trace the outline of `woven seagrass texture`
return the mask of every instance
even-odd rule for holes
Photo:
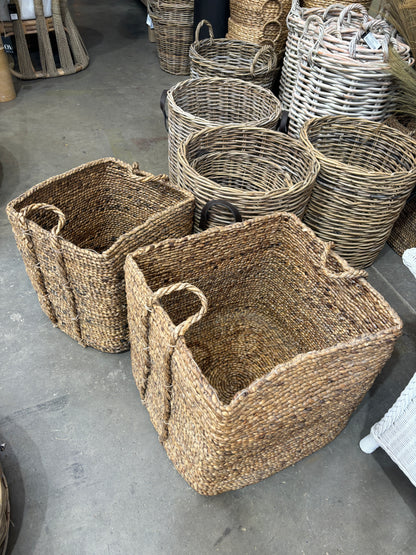
[[[141,246],[170,237],[186,235],[192,228],[194,198],[188,193],[171,187],[166,176],[155,176],[111,158],[106,158],[89,163],[42,182],[7,205],[7,213],[28,274],[37,293],[42,308],[54,324],[82,345],[93,347],[106,352],[121,352],[129,348],[123,267],[126,255]]]
[[[189,59],[189,48],[193,41],[194,2],[187,0],[149,0],[148,5],[148,11],[153,23],[157,45],[160,65],[161,69],[169,73],[177,75],[188,75],[190,66]]]
[[[416,178],[416,142],[400,132],[383,125],[364,120],[339,116],[328,116],[309,120],[301,130],[301,139],[314,153],[320,164],[320,170],[303,220],[324,240],[334,241],[336,251],[356,267],[365,267],[372,264],[382,249],[414,186]]]
[[[5,555],[7,548],[9,530],[10,520],[10,506],[8,486],[5,476],[0,465],[0,551],[1,555]]]
[[[16,43],[16,49],[18,68],[12,68],[11,73],[21,79],[32,79],[56,77],[76,73],[86,68],[89,63],[88,53],[68,8],[67,0],[51,0],[52,17],[44,17],[43,0],[33,0],[36,20],[23,21],[20,17],[5,26],[6,35],[14,35]],[[26,35],[36,33],[39,47],[39,65],[37,58],[37,54],[29,48]],[[20,4],[16,1],[16,9],[20,11]]]
[[[396,90],[391,70],[388,61],[390,44],[398,52],[401,58],[409,63],[413,63],[408,46],[399,40],[392,37],[392,28],[384,20],[372,19],[362,23],[359,29],[354,29],[352,36],[350,24],[343,26],[347,13],[360,5],[352,4],[344,9],[336,23],[331,20],[321,26],[321,32],[317,41],[311,41],[305,25],[304,40],[300,40],[298,45],[300,53],[296,82],[289,111],[289,134],[297,137],[303,124],[312,117],[328,115],[341,115],[364,118],[374,121],[384,121],[395,109]],[[380,44],[380,49],[370,48],[363,38],[369,32]]]
[[[194,231],[200,231],[199,222],[202,209],[206,203],[214,199],[227,200],[239,210],[243,220],[280,211],[292,212],[301,218],[306,208],[319,168],[316,159],[300,141],[293,139],[282,133],[261,128],[238,126],[226,126],[206,129],[189,136],[180,146],[178,154],[178,172],[180,185],[195,195],[195,210]],[[217,207],[211,211],[210,225],[224,225],[233,221],[232,215],[226,209]]]
[[[258,44],[263,44],[272,41],[279,60],[281,60],[287,35],[286,18],[291,6],[290,0],[230,0],[230,17],[228,21],[228,31],[227,38],[244,40]]]
[[[279,120],[281,111],[278,99],[268,90],[253,83],[243,81],[239,79],[223,78],[201,78],[182,81],[170,89],[167,94],[169,138],[169,175],[172,183],[177,185],[177,154],[180,143],[191,133],[207,127],[214,127],[226,124],[242,124],[259,127],[274,128]]]
[[[236,78],[253,82],[266,88],[271,88],[277,68],[277,57],[271,45],[266,45],[262,47],[258,45],[239,40],[215,39],[211,24],[206,20],[202,20],[197,26],[195,34],[195,42],[191,45],[189,53],[191,66],[190,73],[192,78],[203,77],[223,77]],[[210,38],[202,40],[199,39],[199,32],[204,24],[208,26]]]
[[[334,4],[327,8],[315,8],[311,9],[301,8],[298,0],[293,0],[291,9],[287,17],[287,22],[288,34],[286,43],[281,76],[279,84],[279,99],[282,104],[282,109],[288,110],[292,100],[293,91],[296,85],[299,62],[299,39],[305,40],[304,34],[306,22],[308,22],[308,37],[311,41],[311,48],[319,35],[319,23],[324,23],[334,18],[338,18],[344,7],[338,4]],[[348,27],[358,29],[365,19],[363,11],[349,10],[347,18]]]
[[[159,437],[176,468],[192,487],[202,494],[211,495],[239,488],[258,481],[299,460],[331,441],[344,427],[391,353],[402,326],[400,319],[378,293],[361,277],[365,272],[351,268],[294,215],[278,213],[223,227],[218,227],[174,241],[167,241],[138,250],[126,259],[126,281],[133,373],[142,398]]]
[[[405,250],[416,247],[416,189],[409,198],[394,225],[388,239],[388,243],[396,253],[402,256]]]

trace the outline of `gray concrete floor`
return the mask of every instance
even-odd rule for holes
[[[111,155],[129,162],[139,160],[144,169],[158,173],[167,171],[167,138],[158,104],[160,91],[179,80],[159,70],[155,45],[148,43],[143,5],[137,0],[73,2],[71,7],[92,59],[89,68],[78,75],[49,80],[16,83],[18,90],[17,100],[0,106],[1,218],[1,332],[0,435],[8,447],[0,457],[10,485],[13,524],[10,533],[10,550],[14,555],[43,554],[253,554],[407,554],[416,553],[416,490],[382,450],[368,456],[359,451],[358,442],[396,399],[416,369],[416,283],[398,256],[387,246],[370,272],[370,281],[396,309],[404,321],[404,332],[389,362],[344,431],[331,444],[297,464],[256,485],[208,499],[197,494],[179,476],[167,458],[139,398],[131,373],[130,354],[112,355],[81,347],[53,326],[40,309],[17,250],[3,209],[7,202],[41,180],[90,160]]]

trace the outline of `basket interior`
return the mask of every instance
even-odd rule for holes
[[[393,325],[393,316],[389,310],[366,284],[346,280],[328,279],[319,269],[322,245],[289,216],[282,214],[280,220],[269,226],[270,219],[254,222],[247,227],[235,226],[227,228],[227,234],[218,229],[211,234],[201,234],[177,246],[164,244],[150,257],[137,253],[135,259],[151,290],[178,282],[189,282],[200,288],[208,298],[209,306],[208,313],[187,331],[185,338],[195,360],[223,403],[229,403],[238,392],[279,365],[302,353],[321,350],[365,335],[368,341],[368,335]],[[179,292],[162,299],[162,304],[176,326],[199,309],[199,303],[195,296],[187,292]],[[339,269],[337,260],[331,256],[330,265],[332,269]]]
[[[66,222],[61,234],[63,238],[81,248],[90,249],[100,253],[108,249],[123,234],[146,222],[151,216],[184,200],[184,194],[157,180],[143,183],[124,166],[114,161],[104,161],[49,180],[34,190],[22,200],[17,202],[14,207],[18,212],[24,207],[33,203],[47,203],[57,207],[65,214]],[[30,219],[45,229],[51,230],[57,223],[57,217],[51,212],[38,212],[30,215]]]
[[[241,190],[252,191],[263,193],[277,189],[286,190],[292,185],[292,180],[290,174],[281,166],[266,158],[246,152],[232,151],[222,153],[214,152],[199,157],[192,161],[191,166],[201,175],[215,182],[223,187]]]
[[[404,137],[400,137],[398,133],[394,133],[385,127],[377,126],[367,128],[356,125],[354,129],[348,129],[343,126],[316,126],[311,125],[308,130],[308,139],[321,156],[350,167],[356,167],[367,172],[377,172],[389,174],[395,172],[407,172],[415,168],[416,162],[414,145]]]
[[[243,123],[253,123],[274,120],[279,112],[279,105],[277,99],[268,91],[252,84],[234,79],[227,79],[209,80],[205,83],[201,80],[188,80],[172,90],[173,99],[176,106],[190,117],[198,118],[214,124]]]

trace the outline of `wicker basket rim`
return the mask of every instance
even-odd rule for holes
[[[268,96],[272,104],[275,104],[276,112],[272,115],[266,116],[259,120],[251,120],[247,121],[247,126],[254,126],[259,123],[263,124],[273,119],[281,114],[281,104],[271,91],[255,83],[234,78],[212,77],[201,77],[188,79],[181,81],[168,90],[167,94],[169,110],[173,109],[176,113],[181,115],[184,119],[189,120],[205,127],[234,126],[235,123],[221,124],[205,119],[187,112],[176,103],[174,96],[175,92],[191,84],[197,83],[201,85],[218,84],[222,83],[225,86],[231,82],[241,87],[241,89],[251,89],[258,92],[259,95],[263,95]]]
[[[198,373],[198,378],[203,380],[210,393],[211,402],[215,400],[217,407],[223,410],[234,410],[235,405],[247,398],[248,394],[255,394],[258,388],[269,379],[271,375],[280,372],[297,365],[305,359],[310,360],[311,356],[320,357],[338,352],[350,347],[377,340],[386,335],[390,336],[392,330],[399,331],[403,328],[403,322],[395,310],[391,307],[380,293],[363,277],[356,279],[362,287],[366,287],[368,292],[378,299],[381,305],[391,317],[391,324],[387,327],[369,334],[365,333],[351,339],[323,349],[300,353],[288,361],[278,364],[266,374],[255,380],[247,387],[237,393],[229,403],[225,403],[220,400],[216,390],[208,381],[194,359],[191,350],[187,347],[185,338],[181,337],[178,341],[183,341],[189,357],[194,363],[194,368]],[[135,259],[136,256],[150,253],[158,249],[169,249],[178,248],[182,245],[200,241],[202,236],[207,237],[207,234],[218,235],[233,233],[237,229],[242,229],[261,225],[267,220],[271,221],[285,219],[293,220],[299,227],[299,231],[304,233],[324,247],[326,243],[317,237],[313,231],[300,221],[298,217],[293,214],[285,212],[279,212],[272,215],[260,216],[238,223],[234,223],[224,227],[212,227],[200,233],[175,239],[169,239],[138,249],[133,253],[129,253],[126,258],[125,268],[129,265],[134,267],[136,271],[142,272]],[[341,267],[352,270],[354,269],[341,257],[332,250],[329,256],[335,259]],[[173,332],[175,326],[166,311],[162,308],[168,318]],[[146,281],[146,287],[149,294],[153,293]],[[321,269],[322,265],[317,262],[317,266]]]
[[[60,178],[67,177],[76,174],[81,170],[92,168],[105,164],[111,164],[115,166],[120,166],[131,172],[133,177],[137,177],[138,183],[140,183],[140,177],[135,175],[132,171],[131,165],[112,157],[108,157],[92,161],[52,177],[39,183],[8,203],[6,207],[6,212],[8,216],[17,217],[19,213],[14,206],[19,203],[28,198],[35,192]],[[99,259],[106,259],[115,257],[119,249],[119,245],[125,241],[128,237],[138,233],[142,227],[146,226],[155,219],[160,217],[161,214],[165,214],[172,210],[171,206],[147,218],[145,222],[120,235],[113,244],[101,253],[88,248],[82,248],[60,236],[60,240],[69,247],[81,253],[86,251],[90,255]],[[170,183],[165,186],[171,188],[178,192],[183,196],[183,200],[179,201],[175,204],[175,209],[187,204],[189,200],[194,199],[193,194]],[[36,230],[37,233],[51,233],[32,220],[27,219],[29,226]]]
[[[334,158],[326,156],[319,151],[309,139],[308,131],[314,123],[325,123],[340,122],[342,121],[355,127],[359,123],[364,127],[375,130],[384,128],[394,133],[399,133],[401,138],[405,138],[407,142],[413,142],[416,153],[416,140],[403,133],[397,129],[391,128],[383,124],[359,118],[354,118],[346,116],[323,116],[310,118],[303,126],[300,133],[300,138],[313,153],[319,161],[324,161],[328,164],[341,169],[346,170],[350,173],[356,172],[360,177],[383,176],[394,175],[399,176],[409,176],[416,172],[416,160],[412,169],[408,171],[397,171],[393,172],[371,171],[367,170],[362,166],[346,164]]]
[[[198,49],[215,43],[220,44],[228,44],[232,47],[239,49],[240,46],[251,47],[253,48],[253,58],[258,51],[263,47],[252,42],[236,39],[230,39],[224,38],[212,39],[208,38],[193,42],[190,48],[190,58],[202,63],[215,67],[217,67],[217,62],[213,61],[210,57],[201,55]],[[277,66],[277,58],[275,63],[270,71],[267,66],[264,62],[263,65],[259,59],[254,69],[254,76],[264,75],[274,71]],[[246,71],[250,69],[250,65],[244,65],[238,66],[225,63],[221,65],[222,70],[237,71]]]
[[[316,176],[319,170],[319,163],[315,155],[309,149],[305,148],[300,140],[271,129],[240,125],[236,124],[229,124],[224,126],[216,127],[206,128],[190,134],[179,146],[178,151],[178,156],[183,159],[187,159],[186,153],[189,143],[207,134],[220,132],[223,128],[235,130],[242,133],[251,132],[261,133],[263,137],[268,135],[277,138],[282,142],[285,142],[294,147],[297,147],[299,154],[302,154],[304,161],[308,163],[308,168],[312,174]],[[245,191],[247,197],[251,197],[257,200],[264,198],[271,198],[285,193],[285,189],[281,188],[274,192],[270,191],[266,192],[249,190]],[[216,188],[220,186],[213,180],[200,174],[192,165],[188,164],[188,172],[197,180],[202,177],[211,185]],[[311,180],[305,179],[298,181],[293,181],[290,191],[292,192],[307,186],[307,183]],[[228,186],[221,186],[221,191],[232,196],[237,195],[241,196],[242,191]],[[291,179],[294,176],[290,175]]]

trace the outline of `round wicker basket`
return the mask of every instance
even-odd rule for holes
[[[281,110],[279,101],[269,90],[252,83],[238,79],[205,77],[207,78],[189,79],[178,83],[167,92],[168,121],[169,135],[169,169],[171,183],[180,185],[177,176],[177,152],[180,144],[189,134],[207,127],[215,127],[226,124],[241,124],[258,127],[275,128],[280,117]]]
[[[181,144],[178,154],[178,169],[180,185],[192,192],[195,197],[195,231],[200,231],[200,218],[201,210],[207,202],[220,199],[227,201],[237,208],[243,220],[280,211],[287,211],[302,217],[311,193],[319,168],[316,159],[302,143],[283,134],[268,129],[235,125],[205,129],[191,135]],[[211,211],[210,225],[224,225],[234,220],[228,209],[217,207]]]
[[[223,77],[236,78],[253,82],[266,88],[271,88],[277,68],[277,56],[271,45],[260,46],[246,41],[223,39],[214,39],[212,26],[207,20],[203,20],[197,25],[195,36],[195,42],[191,45],[189,53],[191,65],[190,73],[192,78],[205,77]],[[210,38],[199,41],[199,32],[203,25],[208,26]]]
[[[379,123],[342,116],[328,116],[309,120],[302,129],[300,136],[305,145],[314,153],[320,164],[320,170],[303,220],[323,239],[335,242],[335,250],[356,267],[365,267],[372,264],[382,249],[414,186],[416,178],[416,142],[400,132]]]

